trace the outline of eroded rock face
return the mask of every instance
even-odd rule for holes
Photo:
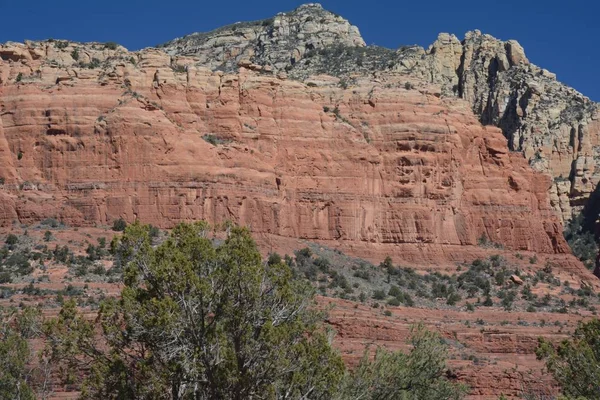
[[[0,88],[0,157],[3,181],[1,223],[6,224],[58,217],[71,224],[109,224],[118,217],[169,227],[180,221],[200,219],[216,222],[228,219],[250,226],[254,232],[318,240],[378,244],[432,245],[446,247],[476,245],[481,236],[510,248],[548,253],[569,253],[561,234],[562,227],[549,204],[550,179],[532,171],[520,154],[510,153],[500,129],[481,126],[464,100],[439,98],[439,89],[421,83],[416,89],[405,87],[403,75],[389,73],[373,78],[358,78],[355,85],[343,90],[332,77],[314,77],[307,84],[241,69],[238,74],[225,74],[196,67],[186,58],[174,60],[159,49],[132,54],[118,48],[95,69],[59,65],[52,57],[3,61],[4,84]],[[26,53],[45,45],[47,55],[52,44],[26,45]],[[32,75],[16,78],[21,71],[39,71]],[[71,52],[66,48],[58,52],[60,58]]]
[[[469,385],[469,400],[497,399],[501,396],[514,399],[522,398],[525,393],[542,393],[550,397],[558,396],[560,392],[552,378],[544,369],[544,362],[536,359],[535,351],[540,337],[554,343],[567,339],[570,334],[552,324],[533,323],[539,321],[555,321],[562,326],[569,325],[575,327],[579,318],[552,313],[505,313],[501,309],[485,310],[478,309],[474,314],[462,311],[434,310],[401,307],[392,311],[392,316],[384,316],[383,312],[367,306],[337,299],[323,298],[318,300],[330,309],[328,322],[333,325],[337,334],[333,345],[339,348],[346,362],[351,365],[357,365],[364,353],[365,345],[383,347],[389,350],[406,351],[408,347],[406,343],[412,324],[423,322],[440,333],[449,347],[448,377]],[[486,320],[484,327],[476,322]]]
[[[553,177],[552,206],[564,221],[581,210],[600,181],[600,137],[599,106],[575,90],[557,81],[554,74],[530,63],[521,45],[515,40],[502,41],[478,31],[468,32],[462,42],[454,35],[442,33],[427,50],[417,46],[409,46],[394,50],[365,45],[357,29],[347,21],[324,10],[317,4],[310,4],[267,20],[248,23],[239,23],[210,32],[194,34],[166,43],[165,50],[172,55],[194,56],[196,65],[234,73],[240,65],[276,73],[286,73],[291,78],[306,81],[316,74],[327,74],[341,77],[340,86],[345,87],[359,76],[373,76],[385,71],[396,71],[406,76],[406,85],[412,85],[412,78],[440,85],[442,95],[460,97],[467,100],[483,124],[499,126],[508,139],[511,150],[521,152],[534,168]]]
[[[156,48],[133,53],[114,46],[60,42],[9,44],[0,47],[0,206],[0,224],[27,223],[53,217],[73,226],[109,224],[120,217],[168,228],[181,221],[204,219],[214,223],[229,219],[250,226],[263,250],[286,247],[297,249],[302,238],[318,242],[377,263],[389,254],[398,263],[425,269],[440,268],[456,271],[455,263],[498,254],[539,257],[539,267],[550,261],[574,281],[597,286],[589,272],[572,256],[562,236],[562,225],[550,202],[569,202],[570,181],[553,186],[551,178],[532,169],[522,155],[508,150],[507,141],[499,128],[481,125],[469,102],[443,93],[461,81],[450,72],[463,61],[458,40],[445,35],[433,54],[411,47],[401,51],[406,66],[420,55],[437,54],[435,79],[418,75],[419,64],[414,63],[412,75],[393,68],[376,74],[358,74],[345,81],[329,75],[307,75],[301,83],[263,65],[242,63],[237,73],[216,72],[198,65],[198,57],[172,56]],[[359,359],[367,342],[400,348],[406,336],[408,323],[425,318],[443,331],[445,338],[463,341],[499,364],[488,362],[475,368],[469,363],[451,362],[457,378],[470,384],[473,398],[496,398],[501,393],[519,395],[522,382],[540,382],[540,375],[525,376],[527,368],[541,368],[532,352],[537,337],[564,338],[549,326],[542,331],[521,328],[514,313],[497,314],[497,320],[512,317],[515,327],[483,332],[476,322],[481,314],[414,309],[391,321],[355,303],[338,306],[329,321],[339,333],[336,342],[350,364]],[[521,59],[515,46],[506,60]],[[570,316],[552,313],[544,318],[565,319]],[[519,357],[522,369],[512,371],[515,357]],[[481,237],[494,249],[479,246]],[[472,321],[473,328],[466,329],[463,319]],[[389,54],[374,59],[384,63]]]
[[[464,43],[463,63],[459,72],[459,95],[468,100],[484,124],[492,124],[500,127],[509,141],[511,150],[522,152],[533,168],[551,175],[554,179],[555,190],[558,194],[565,193],[565,180],[570,184],[566,193],[570,201],[553,201],[553,206],[564,218],[569,219],[573,211],[580,211],[600,179],[597,168],[599,159],[597,155],[600,143],[600,123],[598,119],[598,105],[576,91],[557,81],[555,75],[530,63],[527,59],[521,46],[515,41],[504,42],[478,32],[467,33]]]
[[[549,174],[554,180],[552,191],[552,206],[564,220],[568,220],[584,206],[600,180],[599,162],[600,136],[599,106],[575,90],[557,81],[555,75],[530,63],[525,55],[523,48],[514,40],[504,42],[478,31],[466,33],[465,39],[460,43],[454,35],[440,34],[437,40],[420,58],[407,53],[408,60],[401,61],[394,69],[441,85],[443,94],[452,94],[467,100],[483,124],[499,126],[508,139],[510,149],[522,153],[534,169]]]
[[[357,74],[366,75],[388,70],[399,72],[406,77],[406,84],[411,85],[411,79],[433,83],[441,87],[440,95],[460,97],[467,100],[482,124],[499,126],[509,141],[510,150],[522,153],[534,169],[549,174],[554,180],[552,207],[566,220],[581,210],[600,181],[600,120],[600,106],[573,89],[557,81],[555,75],[530,63],[519,43],[513,40],[505,42],[477,31],[466,33],[465,39],[461,42],[456,36],[443,33],[427,50],[414,46],[401,48],[396,51],[374,47],[354,48],[336,46],[311,53],[289,72],[292,77],[304,79],[312,72],[330,73],[351,81]],[[560,199],[556,199],[554,193],[561,194]],[[565,181],[569,184],[565,192]]]
[[[230,72],[237,69],[238,63],[242,62],[259,64],[282,70],[300,60],[308,51],[333,45],[354,46],[366,46],[357,28],[341,17],[324,10],[320,4],[311,3],[303,5],[289,13],[281,13],[272,18],[259,21],[238,23],[220,28],[214,31],[205,33],[196,33],[171,41],[163,46],[165,51],[172,55],[192,55],[198,58],[198,62],[207,67]]]

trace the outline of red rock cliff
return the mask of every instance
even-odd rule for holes
[[[371,78],[358,78],[357,84],[344,89],[335,78],[320,76],[303,83],[242,68],[240,74],[228,75],[186,66],[186,59],[174,60],[156,49],[130,54],[121,48],[113,51],[82,47],[79,52],[85,60],[101,60],[100,66],[92,69],[75,66],[70,55],[71,47],[58,51],[52,43],[30,44],[4,50],[0,70],[0,173],[5,182],[0,192],[0,224],[57,217],[72,225],[109,224],[118,217],[169,227],[182,220],[204,219],[214,222],[230,219],[250,226],[254,232],[289,237],[360,244],[438,247],[451,259],[454,251],[477,243],[480,236],[509,248],[546,253],[569,253],[561,234],[562,226],[548,203],[549,178],[531,170],[520,154],[511,154],[499,128],[482,127],[464,100],[440,98],[439,89],[417,82],[406,86],[406,76],[381,74]]]

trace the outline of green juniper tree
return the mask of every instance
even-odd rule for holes
[[[47,345],[43,353],[55,368],[64,383],[81,384],[81,399],[163,399],[167,400],[234,399],[419,399],[444,400],[461,398],[465,389],[446,378],[446,348],[437,334],[428,331],[421,325],[414,327],[410,341],[413,349],[408,353],[378,350],[372,363],[365,357],[355,372],[347,372],[339,355],[331,347],[328,332],[323,323],[323,315],[313,308],[313,289],[305,279],[295,277],[289,264],[273,255],[264,263],[247,229],[226,225],[227,239],[217,248],[208,237],[211,230],[205,222],[178,225],[161,245],[153,246],[149,228],[136,223],[127,227],[122,237],[111,242],[111,250],[123,274],[124,286],[120,297],[102,301],[96,320],[84,317],[73,300],[65,301],[58,317],[43,324]]]
[[[447,348],[442,342],[438,334],[427,330],[421,323],[412,327],[409,342],[411,349],[408,353],[400,352],[390,352],[380,348],[376,350],[374,359],[370,362],[368,348],[357,368],[349,375],[338,399],[393,400],[457,400],[463,398],[466,392],[466,386],[451,382],[446,376],[448,370],[446,366]]]
[[[36,398],[32,387],[32,375],[33,371],[28,364],[31,359],[32,355],[29,344],[25,338],[33,335],[34,316],[39,316],[39,311],[27,307],[21,315],[14,310],[5,310],[0,307],[0,399],[28,400],[32,400]]]
[[[135,223],[127,228],[117,250],[124,261],[124,288],[119,299],[109,299],[101,305],[97,321],[101,325],[102,341],[96,340],[94,324],[81,316],[72,302],[66,303],[58,318],[46,324],[49,346],[65,380],[74,381],[83,363],[91,365],[90,373],[83,385],[82,398],[147,399],[331,399],[343,377],[344,366],[338,354],[333,351],[317,313],[310,309],[312,290],[307,283],[292,278],[291,270],[283,263],[264,264],[248,229],[234,227],[223,244],[215,248],[206,235],[209,230],[205,223],[177,226],[166,241],[156,248],[151,246],[148,228]]]
[[[588,322],[579,324],[571,339],[565,340],[556,346],[540,337],[536,353],[537,357],[546,361],[546,367],[560,385],[567,399],[600,399],[600,320],[595,319]]]

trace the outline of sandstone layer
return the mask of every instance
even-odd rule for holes
[[[397,71],[404,75],[440,85],[443,94],[466,99],[482,123],[500,127],[508,139],[511,150],[521,152],[533,167],[552,176],[555,181],[550,189],[552,206],[565,221],[581,211],[600,180],[600,106],[575,90],[557,81],[556,75],[529,62],[521,45],[515,40],[503,41],[477,31],[468,32],[462,42],[454,35],[444,33],[427,49],[416,46],[404,46],[396,50],[366,46],[357,29],[344,19],[323,9],[319,4],[307,4],[287,13],[281,13],[273,18],[249,23],[238,23],[205,33],[195,33],[165,44],[164,49],[171,55],[194,56],[196,65],[230,72],[237,71],[239,63],[269,71],[286,71],[292,78],[304,80],[319,72],[342,77],[344,85],[358,76],[371,76],[382,71]]]
[[[408,350],[407,342],[412,324],[423,322],[431,329],[438,331],[449,348],[448,377],[466,383],[470,387],[468,400],[496,400],[502,396],[511,399],[523,399],[526,395],[535,398],[555,398],[559,391],[549,374],[545,373],[543,362],[536,360],[535,352],[539,336],[556,343],[568,338],[572,331],[577,325],[576,317],[552,313],[509,313],[499,308],[495,308],[468,313],[463,311],[432,310],[401,307],[391,310],[391,316],[387,316],[381,311],[359,304],[337,299],[323,298],[320,302],[330,308],[329,321],[337,333],[334,342],[349,365],[357,365],[367,346],[380,346],[389,350]]]
[[[391,72],[373,77],[356,78],[351,87],[340,87],[338,77],[316,76],[301,82],[243,68],[231,75],[194,66],[195,59],[172,57],[157,49],[131,53],[122,48],[108,49],[99,44],[40,42],[5,45],[1,53],[13,55],[0,66],[0,158],[3,182],[0,221],[4,225],[53,217],[72,225],[110,224],[119,217],[170,227],[181,221],[204,219],[215,223],[228,219],[251,227],[254,233],[343,244],[368,253],[372,248],[385,248],[385,253],[403,251],[407,259],[438,263],[468,256],[483,241],[510,249],[550,254],[565,253],[567,267],[581,271],[563,238],[561,224],[549,203],[550,178],[533,171],[520,154],[510,152],[500,129],[482,126],[463,99],[442,98],[440,88],[417,80],[407,87],[404,74]]]
[[[522,47],[514,39],[504,42],[478,31],[468,32],[461,44],[455,36],[441,34],[428,52],[435,62],[426,69],[438,71],[452,83],[456,94],[469,102],[482,123],[499,126],[508,139],[511,150],[521,152],[534,169],[550,174],[555,179],[550,193],[553,206],[566,221],[575,213],[581,211],[600,180],[599,158],[600,142],[600,106],[573,89],[557,81],[556,75],[529,62]],[[457,64],[456,74],[446,74]],[[460,54],[460,63],[455,62]]]

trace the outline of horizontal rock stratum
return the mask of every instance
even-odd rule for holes
[[[442,93],[467,100],[482,124],[499,126],[508,139],[511,150],[521,152],[535,169],[550,175],[555,179],[550,190],[552,206],[565,221],[581,211],[600,180],[600,106],[575,90],[559,82],[554,74],[531,63],[528,59],[522,46],[515,40],[502,41],[476,30],[467,33],[462,41],[452,34],[442,33],[428,49],[413,45],[393,50],[375,46],[366,46],[357,28],[341,17],[325,10],[318,4],[312,3],[261,21],[238,23],[205,33],[195,33],[163,44],[163,49],[173,56],[193,56],[196,64],[213,70],[236,71],[240,62],[285,72],[296,79],[305,80],[311,75],[324,73],[337,76],[350,83],[358,75],[371,75],[379,71],[395,71],[414,78],[441,86]]]
[[[13,46],[13,58],[2,62],[0,94],[0,162],[2,166],[2,225],[54,217],[73,225],[109,224],[119,217],[170,227],[181,221],[203,219],[216,223],[228,219],[250,226],[254,232],[315,240],[420,246],[475,246],[481,237],[509,248],[547,253],[570,253],[561,233],[562,227],[549,202],[550,178],[533,171],[520,154],[510,152],[500,129],[481,126],[465,100],[441,97],[437,87],[391,72],[356,79],[356,84],[343,88],[336,77],[315,76],[304,83],[243,68],[237,73],[228,74],[195,67],[189,58],[172,58],[164,52],[152,49],[133,53],[96,44],[81,45],[44,42]],[[100,64],[97,68],[68,65],[76,48],[80,62]]]
[[[468,33],[462,41],[453,35],[444,33],[427,49],[416,46],[404,46],[396,50],[366,45],[358,29],[343,18],[326,10],[320,4],[310,3],[265,20],[237,23],[204,33],[196,33],[175,39],[159,47],[175,59],[187,58],[189,64],[227,73],[238,73],[240,66],[268,73],[285,73],[291,78],[308,83],[311,76],[322,74],[332,75],[341,79],[341,85],[356,84],[357,77],[370,77],[382,72],[394,72],[410,78],[440,86],[441,94],[467,100],[478,119],[485,125],[493,125],[501,128],[511,150],[521,152],[533,168],[552,176],[553,182],[549,189],[551,205],[562,221],[567,221],[583,209],[600,180],[600,106],[557,80],[554,74],[529,62],[521,45],[514,40],[502,41],[476,30]],[[44,64],[59,67],[85,66],[101,69],[100,61],[111,57],[115,50],[120,54],[126,49],[114,44],[107,47],[99,43],[87,45],[58,41],[52,46],[29,43],[30,47],[12,43],[0,46],[0,58],[5,61],[45,60]],[[39,75],[38,69],[26,68],[23,72],[24,81]],[[8,82],[8,70],[0,75],[0,82]],[[72,58],[72,52],[80,46],[83,52]],[[79,78],[94,76],[84,71]],[[69,78],[68,74],[55,77],[59,80]]]

